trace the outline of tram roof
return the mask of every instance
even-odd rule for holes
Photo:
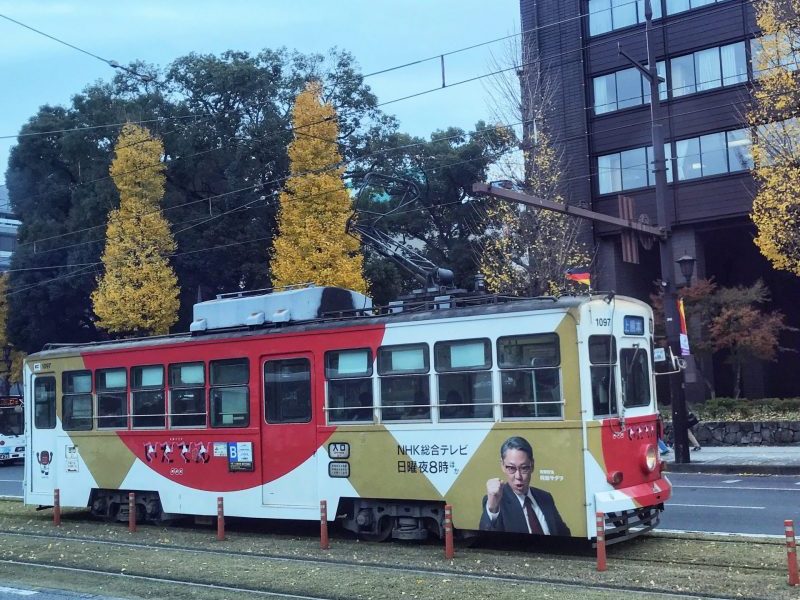
[[[179,333],[166,335],[72,344],[48,344],[43,350],[29,355],[25,361],[47,357],[72,356],[79,353],[101,352],[173,345],[177,344],[203,342],[294,333],[355,327],[365,327],[395,323],[447,320],[455,318],[489,315],[499,315],[535,311],[565,311],[595,300],[609,299],[609,293],[588,296],[575,296],[520,298],[505,297],[486,295],[485,301],[451,308],[430,308],[436,304],[448,304],[449,300],[427,301],[416,306],[412,303],[404,306],[401,312],[387,313],[376,315],[342,315],[317,318],[312,320],[253,328],[241,327],[209,331],[201,334]],[[646,306],[642,301],[629,297],[611,294],[615,299]],[[453,298],[456,303],[464,298]],[[391,306],[382,310],[392,310]]]

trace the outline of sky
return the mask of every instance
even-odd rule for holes
[[[519,0],[224,0],[9,0],[0,0],[0,13],[103,58],[125,65],[136,59],[162,66],[191,52],[214,55],[230,49],[254,53],[264,48],[288,47],[305,53],[325,52],[333,46],[352,52],[365,74],[519,33]],[[43,105],[68,105],[71,97],[96,80],[113,78],[114,70],[107,64],[0,17],[0,185],[4,180],[9,152],[22,125]],[[469,130],[479,119],[494,121],[488,78],[390,104],[383,110],[398,117],[401,130],[424,137],[436,130],[455,125]],[[441,65],[438,59],[366,79],[380,103],[441,86]],[[472,78],[492,71],[508,50],[509,39],[445,57],[447,82]]]

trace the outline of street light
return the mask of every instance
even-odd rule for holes
[[[2,361],[5,368],[4,377],[4,391],[5,395],[10,395],[10,391],[11,387],[10,380],[12,362],[12,351],[13,347],[9,344],[5,344],[2,349]]]
[[[685,279],[687,287],[691,285],[691,279],[694,271],[696,260],[695,258],[687,254],[674,261],[679,265],[681,272]]]

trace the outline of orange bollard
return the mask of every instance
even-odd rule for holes
[[[796,542],[794,526],[793,520],[784,520],[787,551],[788,571],[789,571],[788,584],[791,586],[795,586],[800,585],[800,577],[798,574],[798,568]]]
[[[224,510],[223,497],[217,497],[217,541],[225,541],[225,529]]]
[[[596,515],[597,541],[597,571],[607,571],[607,568],[604,524],[605,518],[603,512],[597,512]]]
[[[54,526],[61,526],[61,518],[60,495],[60,489],[56,488],[54,491],[53,519]]]
[[[326,550],[330,548],[327,525],[327,500],[320,500],[320,549]]]
[[[448,504],[445,505],[444,522],[445,546],[445,559],[454,559],[453,529],[452,520],[452,506]]]
[[[134,533],[136,530],[136,513],[135,492],[129,492],[128,497],[129,521],[129,532]]]

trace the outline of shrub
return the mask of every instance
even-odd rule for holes
[[[786,398],[738,399],[719,397],[691,407],[688,409],[694,412],[701,421],[773,421],[800,420],[800,398]],[[666,420],[671,420],[670,407],[660,407],[662,415]]]

